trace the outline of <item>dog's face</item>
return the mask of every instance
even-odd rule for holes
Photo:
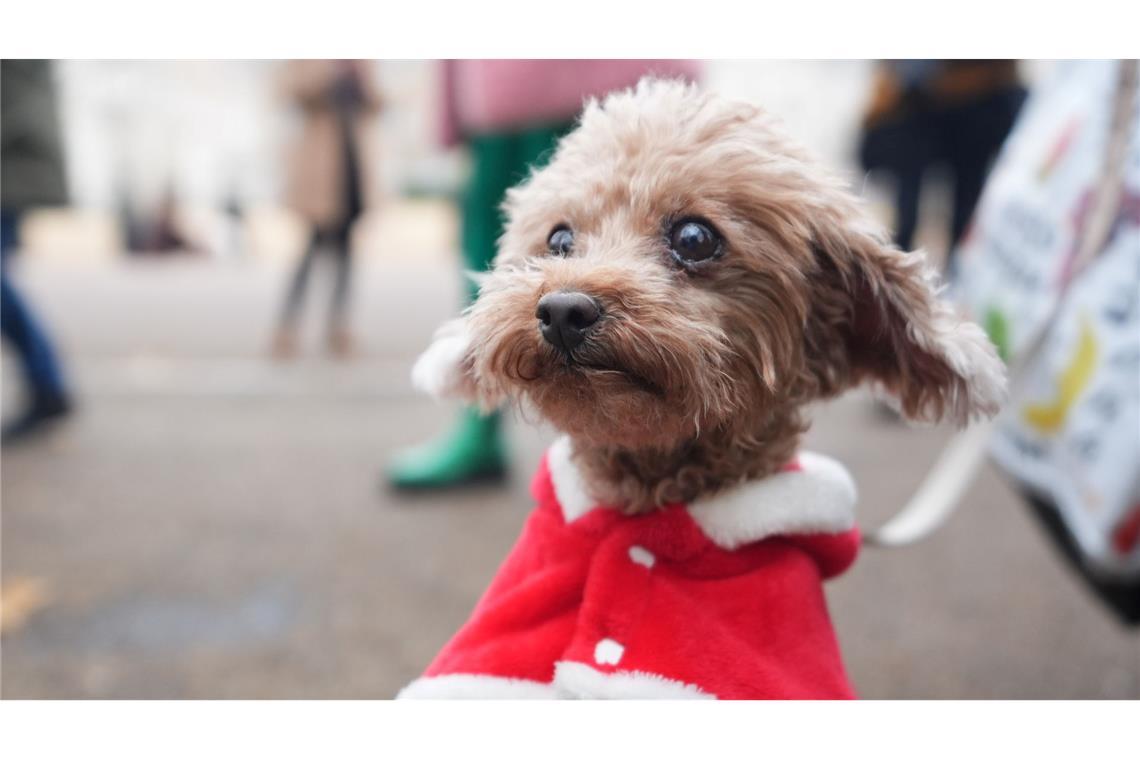
[[[577,129],[562,141],[549,164],[507,196],[507,225],[494,270],[482,280],[480,296],[462,320],[449,327],[416,370],[422,386],[453,391],[493,407],[506,397],[528,401],[555,426],[589,443],[627,448],[667,449],[711,429],[731,438],[753,436],[771,416],[844,389],[864,379],[876,380],[897,397],[907,416],[930,419],[994,412],[1003,390],[1003,367],[978,327],[961,323],[935,297],[918,255],[893,250],[840,183],[818,167],[761,111],[670,82],[643,82],[638,88],[588,106]],[[439,358],[446,358],[450,374],[440,374]]]

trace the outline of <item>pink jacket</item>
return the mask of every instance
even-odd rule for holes
[[[565,438],[550,449],[531,488],[537,504],[518,541],[469,619],[418,679],[400,693],[404,698],[607,698],[853,698],[827,609],[822,584],[852,564],[860,543],[853,515],[855,491],[849,476],[837,462],[804,452],[785,471],[690,505],[675,505],[645,516],[627,516],[598,504],[585,493]]]
[[[576,116],[585,98],[634,85],[641,77],[649,74],[697,81],[701,72],[700,62],[685,60],[635,60],[466,59],[443,61],[440,139],[445,146],[454,145],[468,135],[519,130],[528,126],[567,121]]]

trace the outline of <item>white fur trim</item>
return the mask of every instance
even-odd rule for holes
[[[731,550],[773,535],[846,532],[854,526],[854,509],[857,495],[855,485],[848,471],[835,460],[809,451],[798,454],[799,471],[777,473],[761,480],[747,482],[710,498],[695,502],[689,508],[690,514],[708,537],[720,547]],[[588,493],[585,482],[573,461],[570,437],[564,435],[554,442],[548,452],[548,465],[555,494],[568,524],[599,506],[598,501]]]
[[[629,548],[628,552],[630,560],[635,563],[643,566],[647,568],[653,568],[656,558],[652,553],[643,547],[635,545]]]
[[[419,678],[413,681],[398,693],[397,699],[556,699],[558,694],[552,685],[531,680],[483,675],[467,674],[452,674],[440,676]]]
[[[801,470],[778,473],[758,481],[750,481],[708,499],[698,501],[689,507],[690,514],[709,538],[720,547],[729,550],[775,535],[846,532],[854,526],[854,508],[857,496],[853,480],[844,467],[834,460],[811,452],[801,452],[798,457]]]
[[[696,686],[660,676],[637,671],[621,671],[613,673],[604,673],[581,663],[565,661],[556,664],[553,684],[561,697],[584,699],[715,699],[714,695],[708,694]]]
[[[415,388],[436,398],[442,398],[459,390],[464,382],[462,363],[470,344],[470,338],[467,332],[465,320],[459,319],[447,322],[437,330],[430,345],[416,361],[412,370],[412,380]]]
[[[569,436],[562,436],[552,444],[548,451],[547,460],[555,495],[562,509],[564,520],[568,523],[572,522],[597,506],[599,502],[587,493],[585,483],[572,459],[572,445]]]
[[[623,656],[625,648],[618,642],[609,638],[604,638],[597,643],[594,652],[594,660],[600,665],[617,665]]]
[[[716,699],[713,695],[706,693],[694,685],[639,671],[602,672],[582,663],[564,661],[556,664],[554,680],[550,684],[522,679],[470,674],[456,674],[416,679],[398,693],[397,699],[663,699]]]

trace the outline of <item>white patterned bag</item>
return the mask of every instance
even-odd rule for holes
[[[996,164],[960,252],[955,296],[988,332],[1010,363],[1015,380],[1009,406],[998,421],[990,445],[993,458],[1023,486],[1082,573],[1117,611],[1134,622],[1140,619],[1140,115],[1135,61],[1061,63],[1053,78],[1030,97]]]

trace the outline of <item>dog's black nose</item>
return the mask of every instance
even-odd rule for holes
[[[540,323],[540,329],[545,340],[568,354],[582,343],[589,328],[596,323],[601,315],[600,306],[594,299],[580,292],[555,292],[544,295],[537,304],[536,316]]]

